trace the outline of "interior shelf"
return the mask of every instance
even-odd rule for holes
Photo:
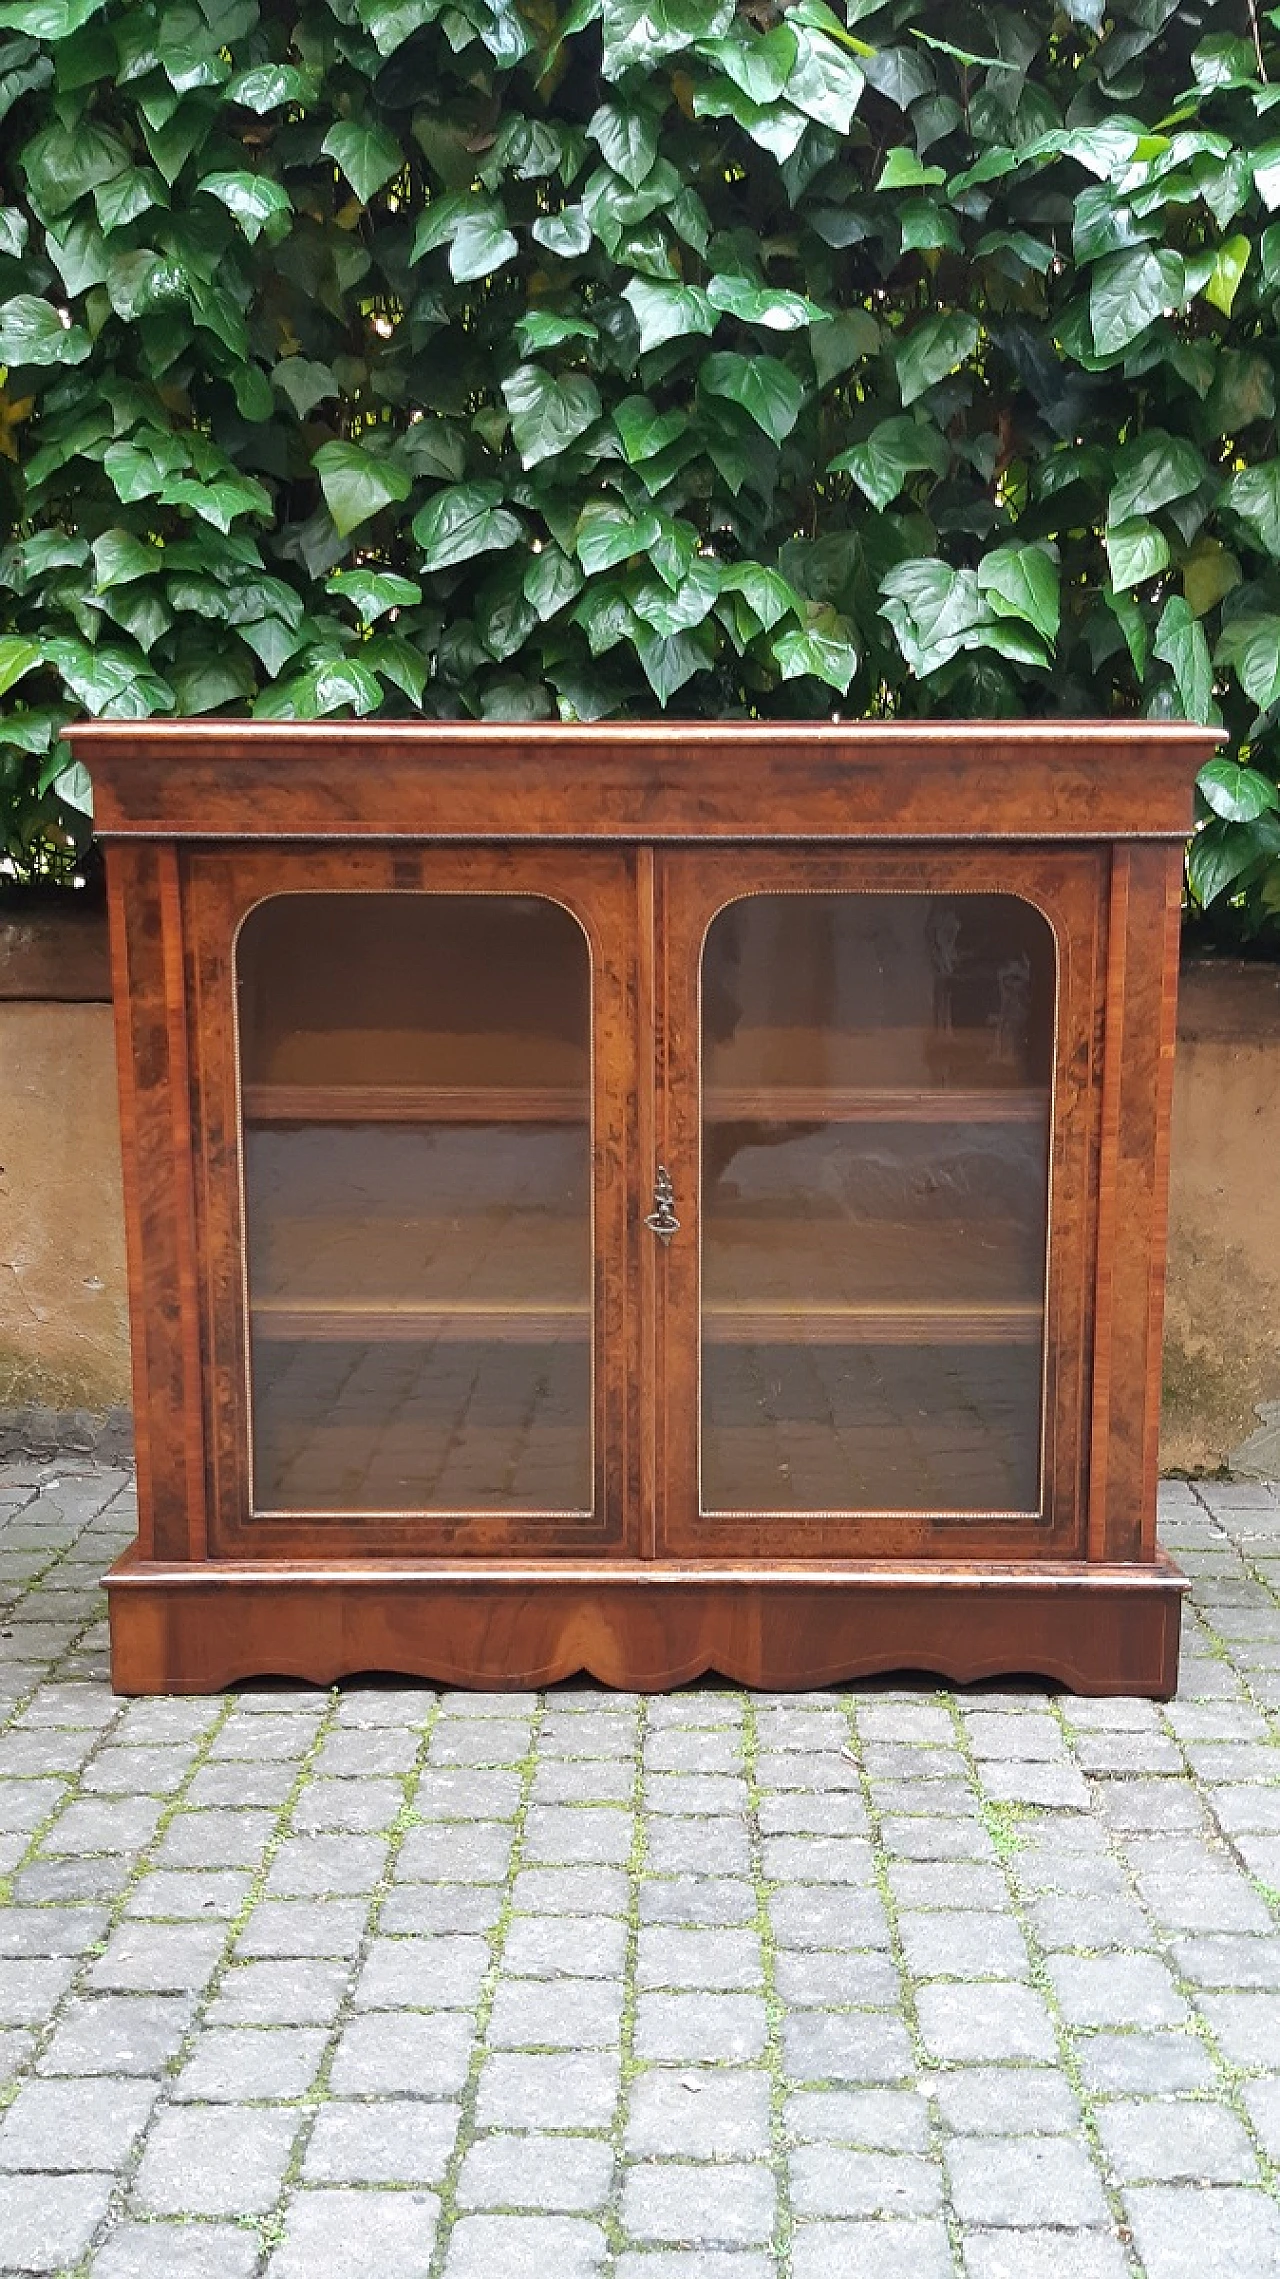
[[[330,1123],[581,1123],[589,1111],[582,1086],[453,1086],[354,1084],[252,1083],[243,1086],[243,1116],[250,1125]],[[759,1084],[707,1087],[702,1098],[704,1119],[717,1122],[822,1123],[865,1122],[982,1124],[1044,1122],[1049,1100],[1045,1090],[997,1087],[869,1087]]]

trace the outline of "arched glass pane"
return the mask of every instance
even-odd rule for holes
[[[237,950],[255,1510],[267,1512],[453,1511],[583,1513],[592,1507],[590,949],[578,921],[556,902],[533,896],[315,893],[273,897],[245,919]]]
[[[1038,1512],[1040,1497],[1049,1150],[1057,963],[1050,925],[1031,905],[1010,895],[763,893],[720,911],[706,934],[702,967],[701,1500],[704,1512]]]

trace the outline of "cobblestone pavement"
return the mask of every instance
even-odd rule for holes
[[[1173,1485],[1164,1490],[1164,1535],[1195,1577],[1181,1695],[1170,1707],[1019,1690],[876,1687],[776,1698],[711,1687],[645,1700],[578,1687],[536,1698],[367,1687],[121,1703],[108,1692],[98,1575],[132,1528],[127,1474],[7,1465],[0,1483],[0,2269],[101,2279],[929,2279],[1266,2279],[1280,2264],[1280,1489]]]

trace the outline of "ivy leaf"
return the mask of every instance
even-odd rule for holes
[[[400,689],[415,706],[420,706],[428,675],[427,661],[408,639],[395,632],[385,631],[366,641],[362,650],[362,661],[368,668]]]
[[[655,457],[684,434],[688,426],[687,414],[679,410],[660,412],[646,396],[630,396],[615,406],[613,417],[628,463],[635,466]]]
[[[583,374],[571,373],[557,379],[532,363],[520,366],[501,386],[511,417],[512,438],[526,469],[560,455],[602,417],[601,397],[595,383]]]
[[[804,627],[785,631],[777,635],[772,644],[772,652],[780,667],[784,681],[810,676],[815,677],[842,694],[846,693],[857,669],[858,653],[853,641],[851,629],[830,607],[816,611]]]
[[[423,552],[425,569],[438,571],[486,553],[508,549],[524,535],[520,518],[504,506],[502,485],[486,481],[453,485],[438,493],[415,517],[411,529]]]
[[[655,106],[611,101],[600,106],[589,121],[586,132],[599,147],[608,167],[634,188],[638,188],[651,171],[658,156],[659,140],[659,114]]]
[[[42,653],[40,644],[26,637],[0,634],[0,695],[2,695],[29,671],[41,661]]]
[[[1182,307],[1187,287],[1182,257],[1171,249],[1145,247],[1119,253],[1097,264],[1090,285],[1090,321],[1095,352],[1101,356],[1117,354],[1146,331],[1151,324]]]
[[[164,566],[163,549],[143,542],[126,530],[114,527],[101,534],[92,544],[96,591],[101,592],[159,572]]]
[[[83,327],[64,322],[57,308],[39,296],[22,294],[0,305],[0,363],[10,367],[82,364],[91,353],[91,340]]]
[[[317,84],[314,74],[302,68],[286,64],[267,64],[237,73],[225,87],[225,99],[249,109],[261,116],[290,104],[303,105],[314,101],[317,94]]]
[[[639,328],[641,351],[646,352],[672,339],[695,334],[711,335],[716,323],[716,312],[707,293],[701,287],[662,283],[634,277],[623,289],[623,297],[630,305]]]
[[[410,606],[421,600],[421,588],[416,582],[389,571],[359,568],[353,570],[335,572],[326,582],[325,591],[339,594],[357,608],[363,625],[369,626],[390,609]]]
[[[880,422],[868,438],[837,455],[829,464],[830,472],[847,472],[872,504],[881,512],[897,498],[910,474],[927,471],[941,477],[950,464],[950,449],[937,428],[905,415]]]
[[[797,59],[786,81],[785,93],[788,103],[821,125],[847,137],[865,84],[864,74],[857,63],[822,33],[803,28],[797,35]]]
[[[978,569],[978,589],[986,596],[989,607],[999,616],[1014,616],[1030,624],[1052,648],[1061,625],[1058,566],[1044,545],[1007,545],[985,556]]]
[[[720,591],[721,577],[719,564],[695,555],[686,574],[673,588],[661,577],[643,577],[627,591],[632,608],[640,620],[661,635],[672,635],[699,626],[709,614]]]
[[[385,57],[393,54],[418,30],[437,19],[444,0],[357,0],[358,14],[372,37],[380,55]]]
[[[882,577],[880,588],[883,599],[880,613],[889,621],[910,671],[922,677],[940,668],[963,648],[988,615],[974,572],[953,570],[949,564],[935,557],[902,562]]]
[[[879,192],[943,184],[946,180],[946,170],[938,166],[925,166],[914,151],[904,146],[895,146],[888,154],[875,188]]]
[[[356,658],[326,654],[307,664],[302,671],[285,682],[278,682],[260,697],[254,707],[254,717],[272,720],[314,720],[347,709],[362,717],[380,709],[384,695],[374,671]]]
[[[1105,535],[1105,542],[1114,590],[1119,594],[1158,575],[1168,564],[1170,558],[1167,539],[1157,526],[1141,517],[1108,526]]]
[[[1106,516],[1110,523],[1122,523],[1136,516],[1148,516],[1163,506],[1196,490],[1206,474],[1205,461],[1193,443],[1160,430],[1148,432],[1136,446],[1126,447],[1120,455],[1121,471],[1111,489]]]
[[[591,498],[583,507],[574,540],[575,550],[585,572],[591,577],[638,554],[647,553],[660,539],[662,532],[661,516],[654,510],[644,510],[635,515],[619,502]]]
[[[1231,316],[1237,291],[1243,279],[1251,253],[1250,240],[1242,234],[1235,234],[1220,245],[1215,255],[1212,273],[1204,289],[1205,298],[1226,317]]]
[[[733,35],[698,42],[698,54],[713,64],[753,103],[771,106],[783,92],[797,59],[798,47],[795,34],[784,21],[762,35],[752,35],[745,18],[738,17]]]
[[[1244,470],[1234,476],[1224,492],[1222,502],[1253,532],[1263,549],[1274,559],[1280,559],[1280,458],[1273,458],[1261,464]]]
[[[404,155],[395,137],[384,128],[348,119],[340,121],[331,128],[321,144],[322,153],[334,159],[362,204],[368,205],[379,189],[404,169]]]
[[[336,441],[325,444],[317,451],[312,462],[318,474],[330,515],[338,532],[345,537],[387,505],[404,501],[412,489],[412,479],[407,470],[392,460],[375,455],[355,443]]]
[[[789,612],[804,617],[806,607],[799,594],[780,572],[758,563],[747,561],[734,564],[721,571],[720,584],[722,593],[739,593],[758,621],[762,630],[768,634]]]
[[[273,241],[288,232],[292,212],[291,200],[283,185],[264,175],[245,172],[214,172],[202,178],[196,187],[220,200],[237,221],[249,243],[253,245],[264,230]]]
[[[1201,828],[1191,841],[1187,855],[1188,884],[1195,900],[1202,908],[1207,907],[1232,885],[1256,860],[1258,851],[1249,832],[1222,819],[1214,819]]]
[[[598,340],[599,334],[597,326],[584,318],[532,309],[518,320],[514,329],[526,354],[531,355],[573,339]]]
[[[139,720],[176,709],[176,696],[170,685],[149,669],[142,651],[117,649],[107,645],[95,647],[59,635],[45,642],[45,658],[56,665],[67,687],[91,716],[123,720]]]
[[[1230,656],[1223,660],[1232,665],[1241,686],[1261,713],[1268,711],[1280,701],[1280,618],[1270,617],[1262,621],[1239,642],[1230,644]],[[1219,653],[1221,657],[1225,644],[1220,644]]]
[[[980,329],[977,318],[959,311],[945,311],[916,325],[893,351],[904,410],[939,381],[966,362],[977,347]]]
[[[672,696],[696,674],[706,669],[712,661],[712,650],[697,631],[680,631],[670,635],[660,635],[638,621],[634,626],[632,637],[639,660],[652,689],[664,709]]]
[[[1171,666],[1185,719],[1193,721],[1210,721],[1213,717],[1213,674],[1208,646],[1203,629],[1183,596],[1173,596],[1165,603],[1153,646],[1155,656]]]
[[[547,545],[536,552],[524,572],[523,591],[539,622],[545,622],[559,613],[582,589],[583,579],[579,564],[554,545]]]
[[[771,330],[789,332],[829,320],[826,312],[802,294],[757,285],[747,278],[736,276],[715,276],[706,290],[713,308],[736,317],[740,322],[755,324]]]
[[[591,227],[581,207],[564,208],[559,214],[538,218],[532,225],[531,234],[535,241],[563,259],[578,258],[589,250],[592,238]]]
[[[335,397],[339,394],[337,379],[329,365],[295,356],[279,361],[272,370],[271,384],[285,395],[300,420],[306,418],[319,402]]]
[[[23,149],[20,159],[31,192],[45,214],[52,217],[68,210],[97,186],[126,171],[130,164],[129,149],[117,135],[87,119],[80,119],[75,126],[52,125],[36,135]]]
[[[1280,808],[1280,793],[1275,784],[1257,770],[1227,757],[1214,757],[1202,768],[1197,778],[1197,785],[1207,803],[1215,814],[1232,823],[1252,822],[1265,813]]]
[[[773,443],[781,444],[794,428],[806,395],[803,384],[789,368],[773,357],[758,355],[748,357],[732,352],[720,352],[707,357],[700,366],[699,383],[709,393],[728,398],[746,411]]]

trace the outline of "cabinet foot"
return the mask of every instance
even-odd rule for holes
[[[815,1687],[893,1671],[916,1670],[961,1684],[999,1676],[1043,1676],[1079,1693],[1169,1696],[1176,1689],[1183,1577],[1163,1554],[1152,1565],[847,1563],[777,1568],[576,1561],[538,1567],[516,1562],[316,1562],[281,1568],[242,1560],[184,1564],[143,1561],[131,1550],[108,1576],[113,1684],[119,1693],[205,1693],[260,1676],[288,1677],[323,1685],[364,1672],[395,1673],[453,1686],[526,1690],[584,1674],[610,1687],[663,1692],[709,1673],[767,1690]]]

